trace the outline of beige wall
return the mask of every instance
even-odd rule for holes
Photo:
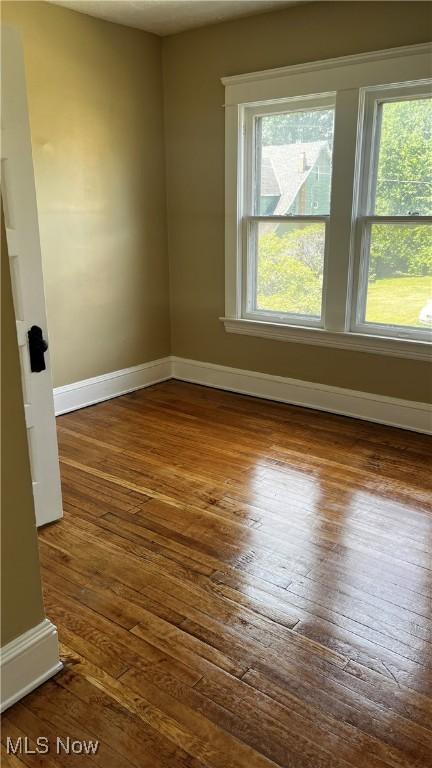
[[[52,5],[36,2],[3,2],[2,21],[20,28],[24,44],[31,128],[54,386],[60,385],[148,361],[170,353],[166,233],[162,110],[161,41],[156,36],[96,19]]]
[[[179,356],[386,395],[427,402],[431,394],[431,382],[426,363],[389,357],[226,334],[218,318],[224,315],[224,121],[222,76],[373,50],[428,41],[431,31],[431,8],[428,3],[404,2],[322,2],[296,7],[283,11],[221,24],[168,37],[163,39],[168,206],[172,333],[172,353]]]
[[[2,212],[1,217],[1,642],[2,646],[37,624],[44,618],[40,579],[34,507],[28,453],[14,312],[13,307],[8,259]]]

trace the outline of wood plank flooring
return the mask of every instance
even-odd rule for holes
[[[172,381],[58,418],[65,518],[39,532],[47,616],[58,626],[64,671],[3,715],[3,738],[45,735],[100,740],[95,756],[56,754],[3,757],[3,766],[102,766],[106,768],[265,768],[424,767],[432,765],[432,541],[430,441],[422,435]]]

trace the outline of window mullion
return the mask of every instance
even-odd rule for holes
[[[377,223],[386,224],[384,223],[395,224],[401,223],[404,224],[411,224],[415,225],[424,224],[432,224],[432,216],[413,215],[403,216],[370,215],[362,217],[363,221],[370,224]]]
[[[321,222],[325,223],[329,220],[329,216],[325,215],[310,215],[307,214],[303,215],[253,215],[248,217],[249,220],[254,221],[274,222],[279,223],[284,222],[288,223],[299,222],[307,223],[308,222]]]
[[[359,90],[351,89],[338,92],[336,101],[330,219],[327,230],[326,259],[323,294],[323,314],[324,326],[327,330],[344,332],[349,329],[351,300],[351,257],[353,210],[353,203],[359,98]]]

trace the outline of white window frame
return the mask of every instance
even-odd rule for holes
[[[355,259],[356,282],[354,292],[355,299],[352,303],[352,326],[353,331],[375,335],[382,335],[385,328],[386,335],[397,338],[409,338],[424,341],[431,341],[431,332],[426,329],[366,322],[365,317],[367,300],[369,249],[371,228],[374,223],[391,225],[403,223],[411,226],[432,224],[432,216],[416,215],[398,215],[390,216],[376,215],[374,211],[380,135],[379,112],[381,104],[397,101],[431,97],[432,79],[426,79],[421,82],[409,82],[401,84],[361,89],[361,108],[363,127],[359,163],[361,169],[357,181],[359,188],[357,197]]]
[[[226,222],[225,243],[225,316],[221,318],[228,332],[341,348],[351,348],[374,353],[429,360],[431,344],[421,332],[416,338],[405,338],[388,331],[389,325],[372,328],[370,323],[360,325],[355,308],[361,284],[359,278],[360,252],[358,244],[359,216],[364,213],[360,181],[365,158],[365,138],[367,130],[363,123],[367,93],[399,84],[425,82],[431,75],[430,43],[295,66],[221,79],[225,87],[226,152],[225,171]],[[269,112],[286,111],[287,100],[320,98],[336,93],[331,199],[331,210],[328,225],[327,249],[322,311],[322,323],[305,322],[305,317],[294,318],[257,316],[248,312],[245,297],[247,260],[245,256],[245,219],[252,211],[245,206],[245,179],[250,151],[246,119],[258,109]],[[292,222],[297,217],[286,217]]]

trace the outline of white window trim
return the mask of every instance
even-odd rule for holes
[[[356,181],[357,168],[355,150],[362,128],[359,120],[361,89],[427,79],[430,75],[431,44],[422,44],[292,66],[222,79],[225,89],[225,119],[226,141],[225,178],[226,213],[225,218],[225,317],[221,318],[227,331],[231,332],[310,344],[317,344],[417,359],[430,359],[430,344],[422,340],[402,339],[387,335],[386,328],[373,328],[350,330],[353,302],[351,298],[355,265],[353,226],[354,216],[357,211],[359,190]],[[270,105],[291,98],[332,93],[336,91],[335,139],[333,157],[332,216],[338,225],[337,235],[329,229],[329,246],[332,256],[328,263],[328,279],[322,308],[326,328],[275,322],[246,318],[242,304],[244,293],[244,252],[242,226],[244,204],[243,171],[245,110],[257,104],[265,110],[265,101]],[[344,141],[337,141],[337,135],[344,135]]]
[[[430,362],[432,357],[430,343],[412,340],[403,340],[392,337],[372,335],[349,332],[333,332],[320,328],[315,328],[284,325],[277,323],[254,321],[240,318],[236,319],[224,317],[219,319],[224,323],[226,332],[314,346],[319,345],[341,349],[350,349],[370,353],[421,360]]]

